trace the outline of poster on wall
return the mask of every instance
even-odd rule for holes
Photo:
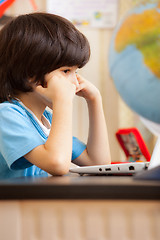
[[[5,12],[7,8],[8,8],[12,5],[15,0],[0,0],[0,26],[5,24],[6,23],[13,18],[10,16],[8,16],[4,15]]]
[[[117,20],[118,4],[118,0],[47,0],[47,12],[56,14],[64,17],[71,21],[71,22],[77,26],[87,26],[97,28],[111,28],[115,27]]]
[[[36,0],[4,0],[0,0],[0,27],[5,24],[13,18],[13,17],[18,15],[27,13],[26,11],[30,8],[32,12],[35,11],[37,11],[38,8],[37,7]],[[26,10],[21,10],[24,9]]]

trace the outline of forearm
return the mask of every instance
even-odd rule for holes
[[[54,156],[61,161],[66,161],[62,164],[69,166],[71,161],[72,147],[72,101],[67,101],[69,102],[64,101],[66,102],[60,102],[54,103],[53,113],[53,117],[49,136],[44,146],[46,150],[50,155]]]
[[[52,122],[50,133],[47,140],[44,145],[37,146],[37,147],[32,150],[32,151],[25,155],[25,158],[33,164],[53,175],[62,175],[67,173],[69,169],[71,161],[72,147],[72,101],[64,102],[62,104],[61,100],[60,102],[54,103],[53,117]]]
[[[91,101],[87,101],[89,114],[89,131],[87,145],[87,150],[90,161],[91,159],[92,164],[106,164],[111,162],[109,144],[108,140],[108,136],[106,124],[103,109],[101,96],[99,93],[95,99]]]

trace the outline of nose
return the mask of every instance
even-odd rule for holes
[[[75,84],[76,88],[80,87],[79,86],[79,83],[77,79],[76,73],[74,73],[72,79],[72,83]]]

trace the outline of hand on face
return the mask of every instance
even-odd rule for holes
[[[62,67],[58,69],[53,71],[48,74],[46,74],[45,78],[47,85],[47,87],[43,87],[40,85],[36,87],[36,91],[47,100],[52,102],[58,100],[63,100],[67,101],[67,99],[73,99],[75,95],[78,83],[75,72],[77,68],[75,67]]]
[[[78,74],[77,75],[76,74],[77,78],[79,84],[77,88],[76,89],[76,95],[77,95],[84,98],[88,101],[91,101],[98,97],[100,95],[99,91],[92,83],[88,81],[84,78]]]
[[[73,100],[75,94],[86,99],[88,101],[94,100],[99,94],[99,90],[90,82],[88,81],[78,74],[76,74],[77,67],[75,66],[73,67],[62,67],[49,73],[50,74],[46,74],[45,78],[47,85],[47,87],[43,87],[40,85],[36,87],[36,92],[42,96],[45,100],[51,103],[53,103],[53,101],[59,100],[63,100],[67,101],[69,99]]]

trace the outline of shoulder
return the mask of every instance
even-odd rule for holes
[[[0,114],[3,114],[11,112],[20,113],[18,114],[26,115],[26,113],[24,109],[23,109],[19,106],[13,103],[5,102],[1,103],[0,104]]]
[[[28,122],[29,123],[30,121],[28,116],[25,110],[19,106],[13,103],[5,102],[4,103],[0,103],[0,123],[6,125],[8,122],[8,124],[12,122],[14,123],[17,122],[22,123],[26,122],[26,123]]]

